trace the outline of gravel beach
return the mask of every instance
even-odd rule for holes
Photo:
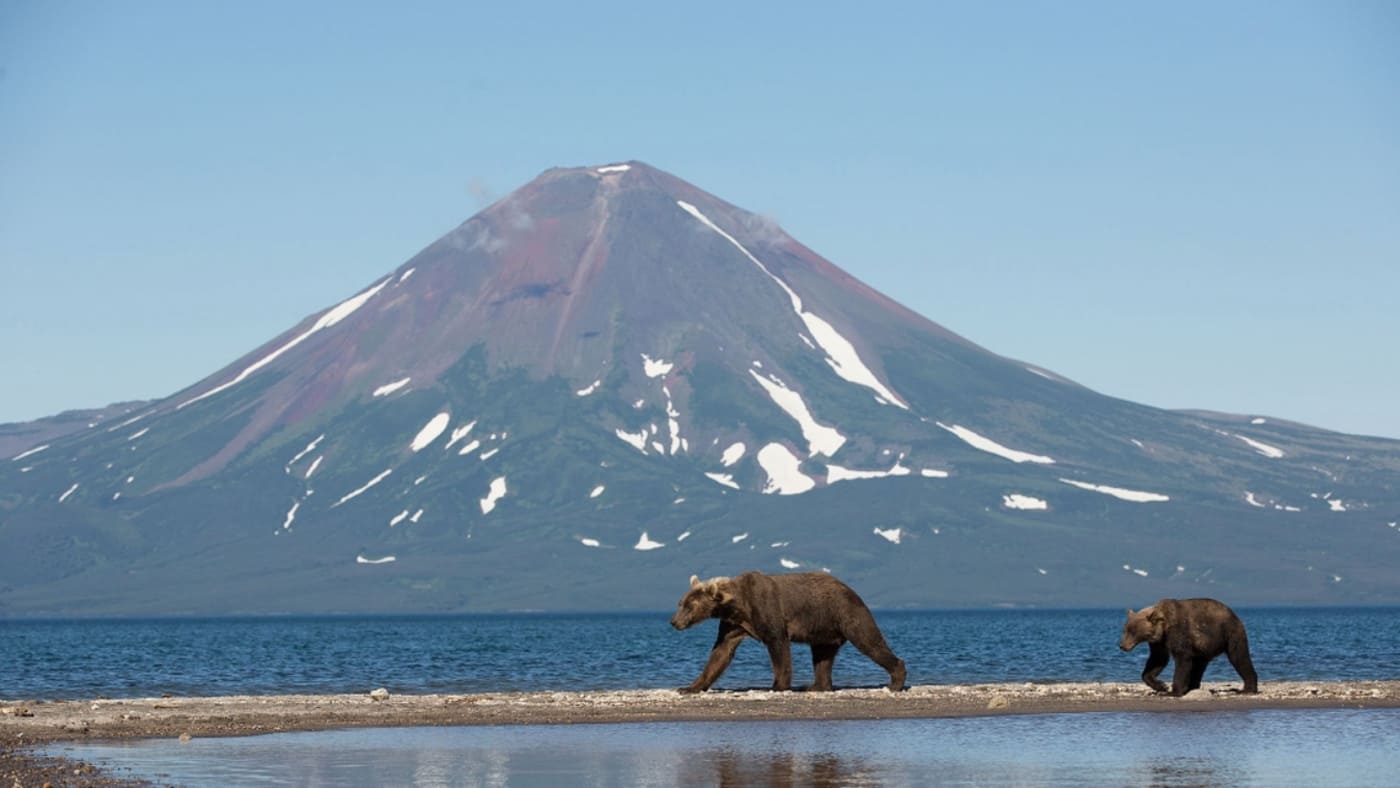
[[[1238,683],[1210,683],[1182,698],[1158,696],[1139,683],[920,685],[896,694],[885,689],[844,689],[826,693],[721,690],[686,696],[672,690],[418,694],[291,695],[68,700],[0,700],[0,785],[130,785],[81,763],[35,756],[33,746],[63,740],[237,736],[356,727],[607,723],[663,721],[874,719],[1097,712],[1200,712],[1220,710],[1400,707],[1400,681],[1264,682],[1257,695],[1238,694]]]

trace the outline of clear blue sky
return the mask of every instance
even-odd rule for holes
[[[494,3],[72,2],[2,0],[0,29],[0,422],[174,392],[374,280],[484,206],[552,166],[644,159],[747,209],[768,214],[826,258],[934,320],[992,350],[1046,367],[1105,393],[1165,408],[1205,408],[1294,419],[1344,431],[1400,437],[1400,3],[1386,2],[753,4],[749,3]]]

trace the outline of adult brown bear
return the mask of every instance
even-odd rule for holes
[[[1173,682],[1168,694],[1179,697],[1199,687],[1208,662],[1224,652],[1244,683],[1242,693],[1257,693],[1257,676],[1251,661],[1245,627],[1233,610],[1217,600],[1205,598],[1183,599],[1164,599],[1136,613],[1129,608],[1119,646],[1124,651],[1130,651],[1144,641],[1150,645],[1150,654],[1142,675],[1143,682],[1158,692],[1168,692],[1168,687],[1157,677],[1171,659],[1175,663]]]
[[[708,660],[697,680],[680,692],[691,693],[706,691],[728,667],[742,638],[751,637],[765,644],[773,667],[773,690],[789,690],[791,685],[791,642],[810,643],[815,679],[810,689],[822,691],[832,690],[832,666],[838,650],[847,640],[890,674],[889,689],[903,690],[906,673],[905,664],[891,651],[867,606],[851,588],[826,573],[801,573],[768,575],[753,570],[732,578],[722,577],[702,582],[692,575],[690,589],[681,599],[670,624],[681,631],[711,617],[720,619],[717,637]]]

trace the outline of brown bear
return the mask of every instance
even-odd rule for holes
[[[710,656],[697,680],[679,692],[692,693],[706,691],[728,667],[740,642],[747,636],[763,642],[769,652],[774,676],[772,686],[774,690],[790,690],[792,672],[790,642],[810,643],[815,679],[810,690],[831,691],[832,666],[838,650],[847,640],[890,674],[889,689],[903,690],[906,673],[905,664],[890,650],[868,607],[850,587],[826,573],[799,573],[768,575],[753,570],[733,578],[721,577],[702,582],[692,575],[690,589],[680,600],[670,624],[681,631],[711,617],[720,619],[717,637]]]
[[[1224,652],[1244,682],[1242,693],[1257,693],[1257,676],[1251,661],[1245,627],[1233,610],[1217,600],[1207,598],[1183,599],[1164,599],[1136,613],[1129,608],[1119,646],[1126,653],[1144,641],[1150,645],[1150,654],[1142,675],[1143,682],[1159,693],[1168,693],[1168,687],[1157,677],[1171,659],[1175,663],[1173,682],[1168,694],[1178,697],[1200,687],[1203,674],[1212,659]]]

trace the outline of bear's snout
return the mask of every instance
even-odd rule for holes
[[[1133,650],[1138,643],[1127,638],[1124,638],[1120,640],[1119,646],[1122,651],[1129,652]]]

